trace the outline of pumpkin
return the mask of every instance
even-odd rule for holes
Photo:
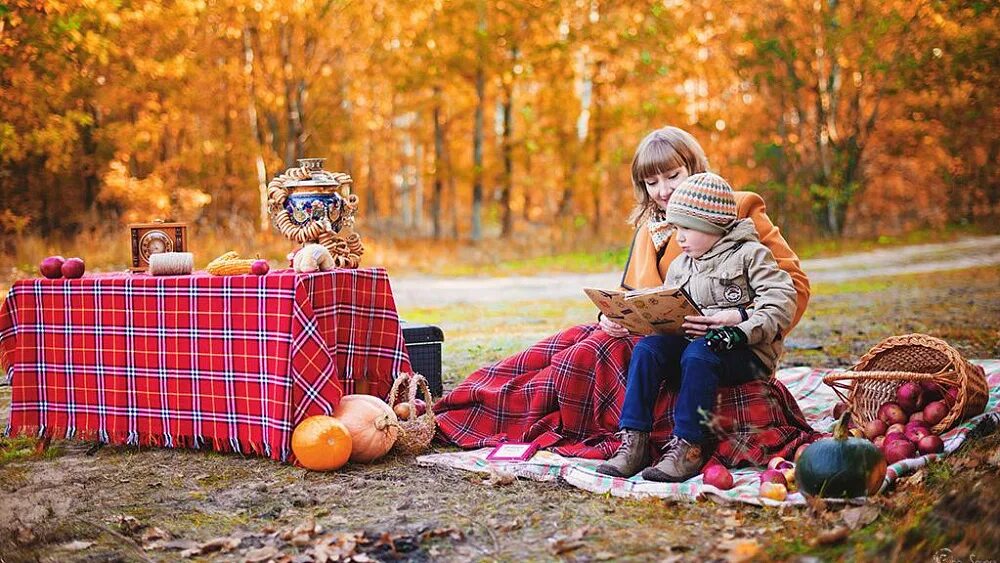
[[[851,498],[867,496],[877,493],[880,488],[887,470],[886,460],[877,447],[866,439],[852,437],[848,437],[847,428],[851,412],[845,412],[835,426],[832,438],[824,438],[809,445],[802,453],[795,468],[795,479],[801,491],[808,496],[820,496],[826,498]]]
[[[355,394],[344,396],[334,411],[333,416],[345,424],[351,435],[353,446],[350,458],[352,462],[368,463],[385,455],[393,446],[398,436],[399,428],[398,418],[389,405],[375,396]]]
[[[298,462],[303,466],[312,470],[325,471],[338,469],[347,463],[352,451],[352,438],[348,429],[342,422],[333,417],[322,415],[317,415],[306,418],[296,426],[292,436],[292,449]]]

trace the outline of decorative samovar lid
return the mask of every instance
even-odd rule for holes
[[[351,179],[349,175],[341,173],[332,173],[323,169],[324,158],[302,158],[296,160],[299,164],[298,170],[303,171],[302,178],[289,180],[283,184],[286,189],[297,189],[309,187],[318,188],[338,188],[351,185]],[[347,195],[350,191],[337,190],[343,195]]]

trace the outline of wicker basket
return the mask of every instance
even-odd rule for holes
[[[432,406],[433,401],[425,378],[420,373],[400,373],[394,382],[387,401],[391,407],[403,402],[408,402],[410,406],[410,412],[407,420],[400,420],[400,432],[394,447],[399,452],[412,455],[420,454],[427,450],[436,433],[436,421]],[[422,390],[427,411],[422,415],[416,416],[416,408],[415,401],[418,389]],[[401,401],[403,392],[407,394],[407,401]]]
[[[948,413],[931,431],[940,434],[964,419],[982,413],[988,401],[988,388],[983,368],[971,364],[943,340],[923,334],[910,334],[887,338],[866,353],[850,371],[827,376],[823,379],[849,407],[857,424],[862,426],[875,418],[879,407],[886,402],[895,401],[897,388],[905,382],[934,382],[942,387],[957,387],[957,396]]]

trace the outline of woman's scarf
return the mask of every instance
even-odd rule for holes
[[[665,220],[665,214],[660,213],[654,213],[648,218],[647,227],[650,233],[652,241],[658,254],[668,242],[673,231],[673,226]]]

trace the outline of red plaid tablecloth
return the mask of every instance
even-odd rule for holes
[[[29,279],[15,283],[0,310],[0,363],[13,387],[8,434],[29,433],[51,436],[86,436],[117,444],[208,447],[225,451],[254,452],[279,460],[290,460],[291,432],[305,416],[331,413],[344,393],[361,392],[385,397],[395,374],[410,368],[387,274],[381,269],[339,270],[305,276],[286,269],[263,276],[213,276],[198,272],[191,276],[165,277],[121,273],[89,276],[75,280]]]

